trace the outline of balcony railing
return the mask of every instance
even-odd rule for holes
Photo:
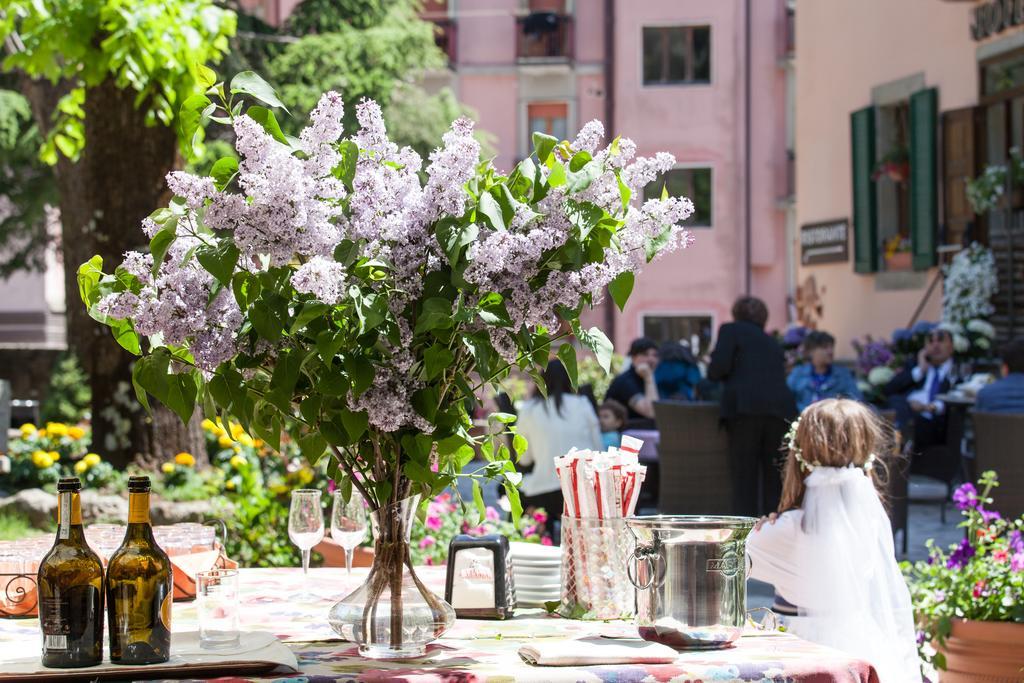
[[[547,12],[535,12],[517,19],[517,61],[526,63],[541,62],[564,62],[572,59],[572,20],[570,16]]]

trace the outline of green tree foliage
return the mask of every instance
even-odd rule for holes
[[[73,354],[64,354],[56,361],[41,411],[44,421],[62,422],[72,424],[80,422],[87,414],[91,401],[91,394],[88,377]]]
[[[228,51],[228,39],[237,28],[234,13],[218,7],[210,0],[10,0],[0,18],[0,38],[16,37],[14,43],[20,45],[4,60],[4,66],[53,83],[69,78],[73,88],[61,99],[54,124],[41,151],[43,159],[54,164],[59,153],[75,160],[86,143],[83,128],[85,90],[112,79],[118,88],[136,91],[135,106],[145,112],[145,124],[171,126],[183,99],[196,88],[201,64],[218,60]]]
[[[11,90],[0,90],[0,243],[4,248],[0,262],[0,279],[8,277],[18,269],[39,270],[43,268],[47,235],[45,227],[45,213],[47,206],[56,206],[58,200],[52,170],[37,158],[42,140],[34,123],[28,100],[20,94]]]
[[[348,28],[365,29],[382,23],[388,15],[395,10],[407,13],[414,11],[416,3],[406,0],[304,0],[289,17],[286,24],[287,31],[292,35],[319,34],[342,31]]]

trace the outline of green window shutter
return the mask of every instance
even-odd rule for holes
[[[938,230],[937,140],[937,89],[931,88],[912,93],[909,105],[909,152],[910,168],[909,191],[909,211],[913,266],[915,270],[924,270],[936,265],[936,245]]]
[[[876,163],[875,156],[876,137],[875,128],[875,108],[871,106],[851,113],[851,150],[852,166],[854,249],[854,270],[858,273],[872,273],[878,271],[877,202],[875,184],[871,177]]]

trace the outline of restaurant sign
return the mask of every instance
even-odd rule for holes
[[[1024,0],[990,0],[974,7],[971,12],[971,21],[970,30],[973,40],[979,41],[1018,25],[1024,24]]]
[[[801,259],[802,265],[842,262],[848,261],[849,257],[848,241],[849,223],[845,218],[802,226],[800,231]]]

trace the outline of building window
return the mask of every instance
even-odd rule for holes
[[[877,110],[876,156],[879,160],[872,174],[872,179],[876,182],[877,202],[877,220],[879,244],[883,257],[880,264],[886,270],[908,270],[912,269],[911,254],[909,191],[909,119],[909,105],[907,100],[887,106],[879,106]]]
[[[533,133],[538,132],[552,136],[559,140],[564,140],[567,136],[568,107],[566,103],[529,103],[527,109],[528,124],[527,139],[531,139]]]
[[[688,197],[694,204],[694,213],[685,223],[687,227],[712,227],[712,168],[677,168],[669,171],[655,181],[647,185],[644,190],[644,200],[661,197],[663,187],[670,197]]]
[[[643,85],[702,83],[710,83],[710,26],[672,26],[670,27],[643,27]]]
[[[697,358],[703,357],[710,349],[712,334],[712,317],[708,315],[644,315],[643,320],[643,335],[660,344],[668,342],[677,342],[688,348]]]

